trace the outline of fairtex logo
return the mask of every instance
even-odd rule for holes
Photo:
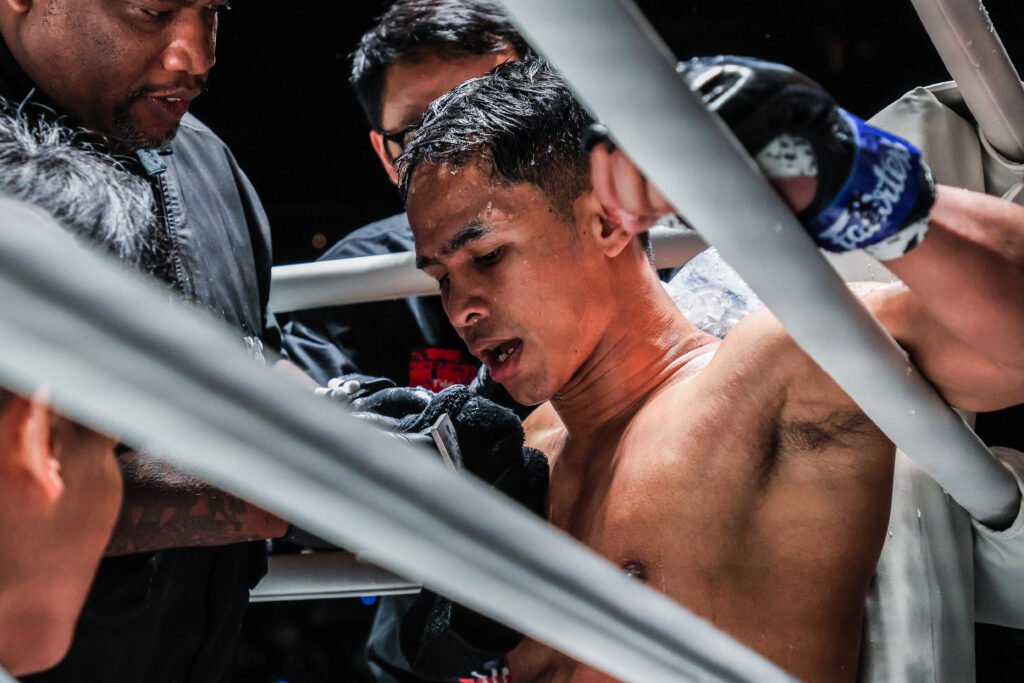
[[[873,189],[862,194],[853,193],[850,204],[826,230],[821,233],[820,238],[841,251],[850,251],[868,246],[896,232],[910,207],[905,205],[913,202],[906,196],[908,180],[914,168],[912,151],[897,143],[882,138],[877,140],[879,157],[871,167],[870,176],[866,178],[862,176],[863,181],[873,182]],[[896,220],[889,222],[897,212]]]
[[[906,184],[912,168],[912,157],[910,151],[901,146],[890,144],[885,144],[888,152],[873,169],[877,183],[870,200],[876,214],[880,222],[884,222],[892,215],[895,206],[902,198],[906,189]]]
[[[473,678],[460,678],[458,683],[512,683],[509,667],[502,667],[500,671],[497,669],[491,669],[489,675],[476,672],[472,673]]]

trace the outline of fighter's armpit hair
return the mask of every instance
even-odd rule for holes
[[[410,183],[417,168],[422,164],[461,166],[467,163],[481,163],[489,165],[495,183],[529,183],[539,188],[555,211],[571,219],[574,201],[591,187],[589,157],[581,148],[582,132],[591,120],[562,79],[541,59],[503,63],[484,76],[465,82],[431,104],[418,127],[406,142],[405,151],[396,162],[403,197],[407,197]]]
[[[803,457],[819,454],[829,448],[860,448],[872,442],[879,443],[886,442],[886,437],[861,411],[841,411],[818,420],[789,420],[766,428],[762,435],[762,442],[757,450],[766,454],[761,466],[760,481],[762,487],[766,487],[783,458],[789,456]]]
[[[880,431],[861,411],[837,413],[821,420],[807,421],[791,421],[781,424],[779,430],[779,446],[785,451],[807,451],[812,452],[834,447],[845,448],[853,448],[863,445],[865,440],[884,440],[885,438]]]
[[[9,103],[0,98],[0,192],[35,205],[47,211],[73,233],[101,246],[128,262],[136,264],[142,260],[150,228],[155,220],[152,191],[146,181],[127,172],[111,157],[82,142],[78,137],[85,134],[43,117],[18,113]]]

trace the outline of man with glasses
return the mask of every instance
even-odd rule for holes
[[[373,28],[364,35],[353,57],[350,81],[370,124],[370,142],[391,182],[398,183],[393,161],[402,151],[404,139],[431,101],[464,81],[484,74],[498,64],[528,55],[529,49],[499,8],[489,0],[398,0],[384,13]],[[436,297],[413,298],[308,311],[295,314],[286,329],[285,347],[292,359],[321,384],[338,375],[354,372],[386,377],[403,386],[418,386],[437,391],[451,384],[470,384],[479,367],[449,324]],[[414,241],[404,212],[353,231],[323,255],[321,261],[411,251]]]

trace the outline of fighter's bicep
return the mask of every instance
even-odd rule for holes
[[[975,411],[990,411],[1021,403],[1024,399],[1024,372],[1019,368],[1009,367],[980,353],[971,343],[954,335],[928,312],[922,301],[911,291],[902,285],[892,285],[874,289],[864,296],[865,303],[876,317],[906,351],[914,363],[948,403],[958,408]],[[1001,334],[1000,330],[979,330],[977,334]]]

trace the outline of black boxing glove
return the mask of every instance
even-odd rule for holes
[[[692,59],[677,66],[687,82],[728,125],[770,179],[815,176],[819,185],[812,203],[798,216],[819,247],[838,253],[863,248],[881,261],[900,257],[920,243],[928,226],[928,214],[935,199],[934,181],[918,150],[908,142],[872,126],[840,108],[820,85],[788,67],[755,59],[725,56]]]
[[[333,396],[349,402],[355,414],[401,436],[414,438],[435,427],[444,415],[451,420],[461,458],[456,464],[539,515],[545,516],[549,467],[542,452],[523,447],[524,435],[520,421],[513,412],[463,386],[452,386],[436,394],[420,389],[397,388],[390,382],[380,382],[375,378],[348,375],[332,380]],[[469,672],[513,649],[523,638],[518,632],[428,590],[422,590],[407,610],[399,609],[396,635],[404,662],[388,662],[425,680],[449,680]],[[389,638],[383,631],[378,637]]]
[[[545,515],[548,481],[548,465],[546,457],[539,451],[523,447],[524,435],[520,421],[510,410],[474,394],[464,386],[452,386],[438,393],[420,414],[407,416],[400,427],[406,431],[417,431],[435,423],[440,415],[447,414],[453,422],[466,470],[539,515]],[[511,651],[523,638],[518,632],[428,590],[423,590],[400,623],[400,648],[413,673],[431,681],[458,677],[482,663]]]

